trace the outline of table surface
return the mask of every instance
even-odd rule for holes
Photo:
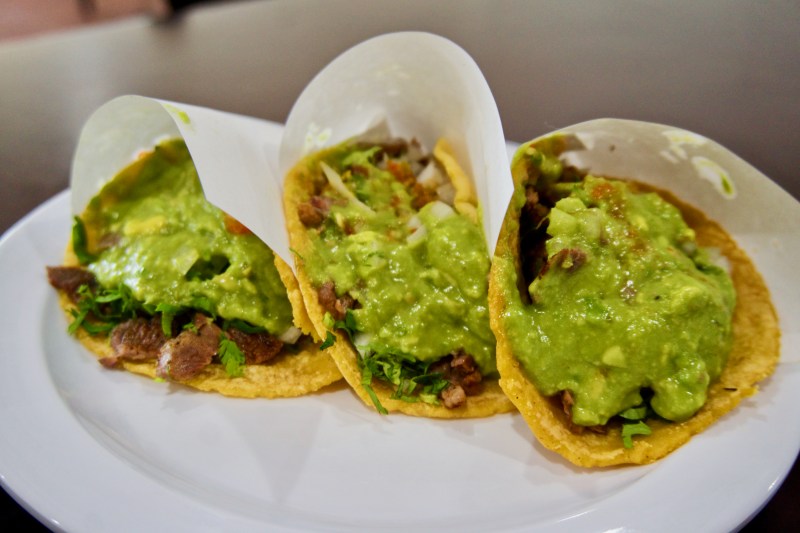
[[[335,56],[362,40],[381,33],[406,30],[430,31],[452,39],[470,53],[482,70],[496,98],[507,140],[523,141],[567,125],[604,116],[667,123],[713,138],[755,166],[796,198],[800,198],[798,125],[800,121],[800,3],[779,0],[765,5],[754,2],[628,2],[601,0],[591,2],[423,0],[387,1],[297,1],[233,2],[196,7],[170,23],[157,23],[145,17],[0,44],[0,229],[1,233],[43,201],[67,187],[71,157],[82,125],[94,109],[117,95],[137,94],[190,103],[282,122],[306,83]],[[796,465],[779,491],[744,530],[784,529],[799,525],[800,474]],[[35,527],[39,523],[3,493],[1,512],[4,523]]]

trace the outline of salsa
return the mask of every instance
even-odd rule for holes
[[[301,259],[311,282],[320,293],[327,287],[335,287],[336,296],[349,302],[347,312],[352,343],[358,353],[363,378],[369,384],[372,375],[398,385],[397,397],[409,401],[437,402],[435,396],[448,384],[436,364],[452,356],[453,365],[460,364],[460,357],[470,357],[469,366],[481,373],[472,379],[496,375],[495,339],[490,329],[487,292],[490,263],[486,243],[475,206],[461,207],[458,189],[433,157],[407,155],[415,146],[403,144],[402,151],[392,146],[352,141],[317,154],[306,162],[318,178],[311,199],[299,206],[309,246]],[[315,218],[315,205],[324,215]]]
[[[159,144],[117,175],[91,201],[82,217],[94,257],[87,267],[103,287],[125,286],[137,302],[152,309],[159,305],[179,309],[195,309],[225,320],[242,321],[278,336],[293,327],[291,304],[274,263],[273,252],[260,239],[205,199],[192,159],[183,140],[171,140]]]
[[[730,352],[732,339],[731,321],[736,298],[730,277],[725,270],[711,261],[709,252],[697,246],[694,232],[684,221],[679,210],[653,192],[639,193],[627,182],[589,175],[570,177],[556,157],[530,146],[525,154],[531,178],[526,190],[518,189],[516,201],[523,203],[534,194],[541,209],[537,240],[545,242],[540,261],[525,280],[522,295],[512,277],[504,278],[502,290],[510,303],[504,318],[513,352],[529,378],[544,396],[569,392],[572,423],[582,426],[604,425],[614,416],[648,404],[655,414],[667,420],[682,421],[693,415],[705,402],[709,384],[720,375]],[[527,242],[524,233],[532,228],[521,228],[521,242]],[[521,250],[521,256],[531,255],[532,250]]]

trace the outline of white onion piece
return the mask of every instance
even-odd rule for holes
[[[414,215],[408,219],[406,223],[406,225],[409,229],[414,230],[415,230],[421,226],[422,226],[422,223],[420,219],[417,215]]]
[[[427,230],[425,226],[422,226],[408,236],[406,240],[409,245],[413,244],[420,241],[425,238],[427,234]]]
[[[449,205],[454,205],[455,198],[456,194],[456,191],[452,183],[449,182],[437,187],[436,191],[438,196],[441,201]]]
[[[709,259],[711,263],[723,269],[730,275],[732,271],[732,266],[728,258],[722,253],[721,249],[714,247],[707,247],[706,250]]]
[[[366,332],[356,332],[353,339],[353,344],[357,347],[361,347],[365,346],[369,344],[372,338],[372,333]]]
[[[428,152],[417,139],[413,139],[409,142],[406,157],[411,161],[417,161],[424,157]]]
[[[287,330],[282,333],[278,338],[283,342],[287,344],[293,344],[297,342],[302,333],[300,329],[294,326],[290,326]]]
[[[437,200],[431,203],[429,208],[431,215],[437,219],[444,219],[455,214],[455,212],[453,208],[445,203]]]
[[[428,186],[438,185],[444,182],[444,177],[433,160],[421,171],[417,178],[417,182],[423,185]]]
[[[361,210],[374,215],[374,211],[368,206],[359,200],[346,186],[337,172],[323,162],[319,163],[328,181],[333,188]]]

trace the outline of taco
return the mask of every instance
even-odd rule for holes
[[[47,267],[49,282],[60,292],[60,302],[71,321],[68,329],[108,368],[118,368],[202,390],[240,397],[291,397],[315,391],[342,378],[333,360],[321,350],[291,269],[245,226],[205,200],[194,164],[183,140],[168,140],[145,153],[106,184],[75,221],[63,266]]]
[[[569,166],[559,158],[568,147],[570,138],[559,135],[522,145],[511,162],[515,191],[504,220],[493,263],[490,284],[491,326],[498,339],[497,357],[502,386],[541,443],[577,465],[589,467],[653,462],[676,449],[757,390],[756,383],[772,374],[779,356],[779,328],[766,285],[750,260],[723,229],[697,209],[660,190],[636,182],[596,176]]]
[[[284,190],[285,212],[299,283],[310,315],[325,346],[360,399],[380,412],[399,411],[410,415],[443,418],[482,417],[514,409],[498,385],[495,361],[495,339],[489,327],[487,294],[490,263],[474,188],[456,161],[446,141],[439,140],[432,155],[426,154],[416,141],[377,139],[354,139],[304,158],[287,175]]]

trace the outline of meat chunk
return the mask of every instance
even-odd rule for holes
[[[450,363],[451,372],[449,379],[451,383],[455,383],[461,386],[465,391],[467,395],[475,395],[479,393],[481,389],[482,376],[472,356],[462,352],[454,356]]]
[[[267,333],[247,333],[235,328],[229,328],[226,332],[228,336],[238,347],[244,353],[246,364],[263,364],[275,358],[280,352],[284,343],[277,338]]]
[[[176,337],[165,342],[160,351],[156,372],[159,377],[180,380],[190,379],[198,374],[210,363],[218,351],[221,332],[220,328],[203,315],[197,314],[193,319],[193,327],[182,332]]]
[[[467,396],[478,395],[481,391],[482,375],[471,355],[460,351],[443,359],[431,367],[431,371],[440,373],[451,384],[441,392],[440,396],[445,406],[450,409],[462,406],[466,402]]]
[[[525,286],[529,285],[547,262],[547,255],[545,246],[547,223],[548,207],[541,203],[540,197],[533,184],[526,186],[526,200],[521,210],[520,217],[520,255],[522,271]]]
[[[466,393],[462,387],[451,383],[448,387],[443,390],[440,395],[446,408],[451,409],[462,406],[466,401]]]
[[[297,208],[299,219],[306,227],[313,228],[319,227],[325,219],[324,215],[307,202],[299,204]]]
[[[106,367],[115,367],[120,360],[137,361],[143,361],[157,359],[161,348],[167,340],[163,332],[159,318],[154,317],[150,319],[142,318],[135,318],[119,324],[110,333],[110,344],[114,352],[113,356],[103,358],[99,361]]]
[[[327,311],[328,311],[335,320],[344,320],[347,310],[355,308],[356,301],[348,294],[337,297],[334,283],[331,280],[322,284],[318,290],[318,297],[320,305]]]
[[[587,255],[583,250],[576,248],[566,248],[558,251],[543,265],[538,275],[540,277],[544,276],[553,266],[560,266],[565,269],[568,273],[572,273],[585,263],[587,259]]]
[[[331,207],[336,200],[325,196],[315,195],[309,201],[298,204],[298,215],[301,221],[306,227],[313,228],[319,227],[328,216]]]
[[[76,267],[61,266],[51,267],[47,266],[48,282],[55,288],[68,294],[71,300],[78,301],[78,289],[85,284],[91,288],[97,287],[97,282],[93,273],[84,268],[75,266]]]

